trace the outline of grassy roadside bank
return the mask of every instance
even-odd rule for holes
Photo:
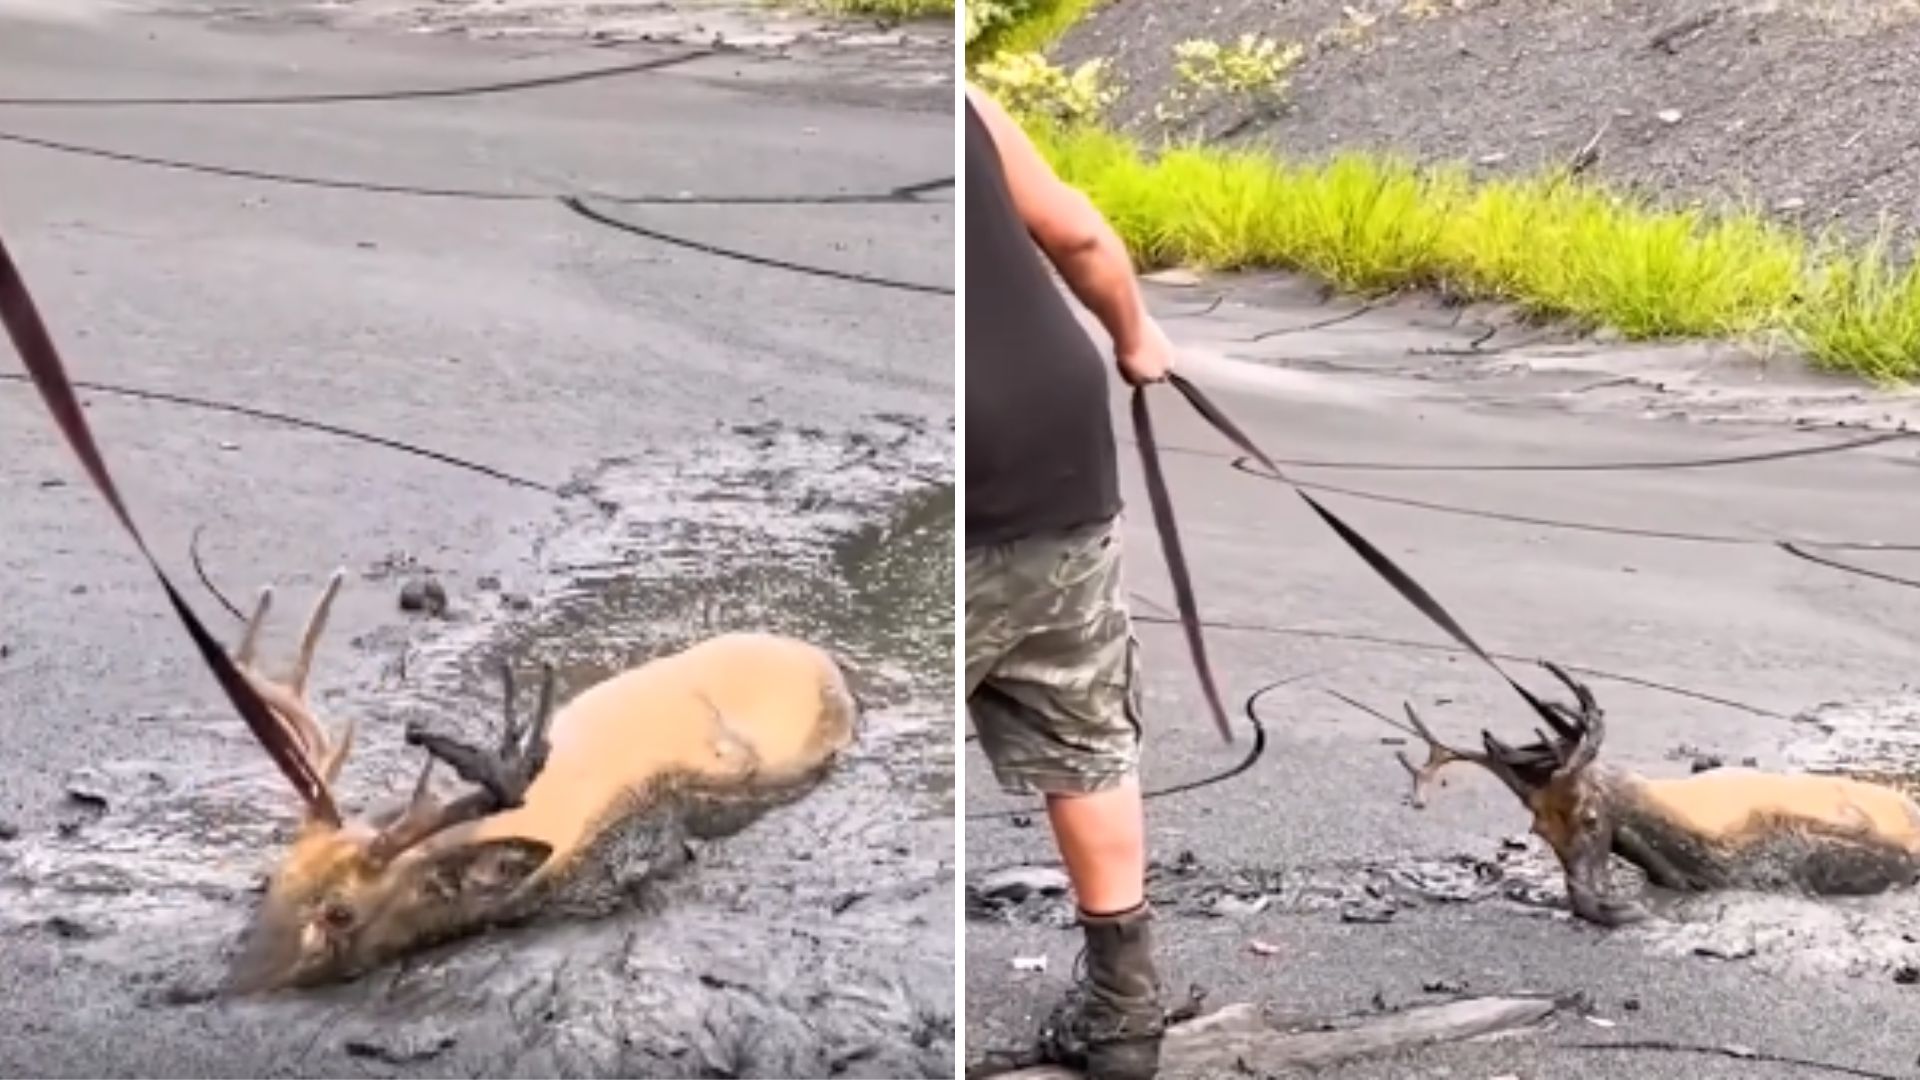
[[[1790,229],[1751,209],[1673,209],[1559,171],[1521,179],[1474,180],[1466,167],[1424,167],[1378,154],[1356,152],[1299,162],[1192,142],[1151,145],[1103,128],[1086,104],[1094,95],[1056,69],[1041,69],[1037,55],[1097,0],[1037,0],[1030,6],[978,29],[969,9],[968,67],[995,89],[1023,90],[1040,83],[1043,93],[1001,95],[1043,100],[1050,94],[1078,95],[1075,108],[1016,110],[1054,166],[1108,215],[1145,269],[1181,265],[1216,270],[1265,268],[1301,271],[1359,295],[1428,288],[1463,299],[1513,302],[1537,317],[1564,320],[1589,329],[1609,327],[1631,340],[1702,337],[1785,339],[1820,367],[1887,384],[1920,380],[1920,268],[1886,244],[1850,245]]]
[[[955,13],[955,0],[803,0],[806,4],[839,16],[864,16],[902,20],[950,17]]]
[[[1097,5],[1100,0],[964,0],[966,55],[969,66],[1001,54],[1043,53],[1069,28]]]

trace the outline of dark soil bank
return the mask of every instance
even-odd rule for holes
[[[1569,159],[1604,127],[1596,176],[1678,200],[1747,196],[1782,218],[1815,230],[1835,222],[1855,236],[1870,234],[1884,213],[1911,236],[1916,183],[1920,183],[1920,22],[1905,4],[1842,0],[1800,4],[1657,0],[1556,3],[1533,0],[1231,0],[1202,4],[1112,0],[1070,32],[1055,52],[1062,62],[1112,57],[1115,77],[1126,86],[1110,117],[1136,132],[1159,131],[1153,112],[1172,82],[1175,44],[1195,38],[1226,42],[1246,32],[1306,44],[1287,109],[1279,117],[1218,113],[1201,119],[1206,134],[1231,133],[1231,142],[1273,146],[1292,158],[1349,148],[1399,151],[1428,160],[1473,161],[1487,175],[1525,171]]]

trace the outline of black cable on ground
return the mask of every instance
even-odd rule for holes
[[[1732,546],[1775,546],[1789,541],[1779,538],[1703,533],[1570,521],[1475,508],[1373,492],[1316,482],[1283,480],[1300,488],[1338,494],[1365,501],[1467,517],[1547,528],[1650,539]],[[1920,543],[1889,543],[1842,541],[1791,540],[1804,547],[1832,550],[1920,552]],[[1234,460],[1231,467],[1248,475],[1267,480],[1279,480],[1254,465],[1249,459],[1242,457]]]
[[[1551,330],[1491,348],[1482,348],[1483,344],[1498,333],[1498,327],[1489,327],[1487,332],[1471,341],[1466,347],[1439,345],[1407,350],[1409,355],[1433,357],[1491,357],[1503,355],[1512,351],[1551,341],[1563,335],[1561,331]]]
[[[1656,1040],[1557,1044],[1561,1048],[1587,1051],[1654,1052],[1726,1057],[1738,1060],[1780,1064],[1871,1080],[1904,1080],[1891,1074],[1839,1064],[1760,1051],[1745,1047],[1700,1045]]]
[[[1226,296],[1222,294],[1197,310],[1174,312],[1161,317],[1163,321],[1192,318],[1200,318],[1211,314],[1224,304]]]
[[[75,379],[71,384],[77,389],[107,395],[229,413],[332,435],[434,461],[518,486],[559,496],[560,492],[556,486],[512,474],[496,468],[392,438],[346,428],[325,422],[245,405],[167,392]],[[26,375],[18,372],[0,372],[0,381],[30,385]]]
[[[1793,542],[1783,541],[1778,544],[1780,549],[1798,558],[1842,572],[1911,588],[1920,588],[1920,581],[1868,568],[1850,564],[1806,551],[1803,547]]]
[[[1248,624],[1207,620],[1201,625],[1210,630],[1302,637],[1429,652],[1464,653],[1460,646],[1410,640],[1370,634],[1264,624]],[[1143,798],[1152,799],[1213,786],[1246,772],[1263,756],[1266,744],[1266,729],[1256,710],[1260,699],[1272,691],[1321,673],[1325,668],[1272,682],[1248,697],[1244,711],[1255,730],[1255,743],[1242,761],[1220,773],[1146,793]],[[1786,720],[1791,718],[1776,711],[1697,690],[1640,677],[1577,664],[1563,664],[1569,671],[1722,707],[1768,719]],[[966,820],[1002,819],[1037,813],[1041,808],[974,812],[967,815]],[[1178,618],[1136,613],[1132,617],[1136,623],[1148,625],[1178,625]],[[1516,663],[1531,662],[1529,657],[1495,651],[1491,655],[1500,660]],[[1135,595],[1134,601],[1159,606],[1149,598]],[[966,735],[963,742],[977,742],[977,735]]]
[[[1275,458],[1276,463],[1291,467],[1398,473],[1593,473],[1686,470],[1738,466],[1820,456],[1854,450],[1917,437],[1912,431],[1874,433],[1841,442],[1744,453],[1683,458],[1582,462],[1497,462],[1474,464],[1290,458]],[[1250,460],[1228,452],[1162,445],[1161,452],[1246,464],[1242,471],[1252,472]]]
[[[200,538],[205,529],[205,525],[198,525],[191,536],[189,547],[189,557],[191,565],[204,589],[211,595],[238,621],[244,621],[245,617],[241,612],[212,581],[205,567],[199,551]]]
[[[935,190],[955,188],[956,181],[955,177],[950,176],[901,186],[892,189],[892,194],[904,199],[916,199],[920,196]]]
[[[1257,711],[1258,701],[1268,693],[1322,673],[1324,668],[1286,677],[1263,686],[1247,698],[1244,709],[1245,714],[1254,731],[1252,745],[1240,761],[1223,771],[1142,793],[1143,801],[1150,801],[1221,784],[1250,770],[1264,756],[1267,740],[1266,728]],[[1044,813],[1043,805],[1018,809],[973,812],[966,815],[965,820],[980,820],[1001,819]]]
[[[67,107],[248,106],[321,105],[467,97],[502,94],[585,83],[664,69],[718,54],[715,50],[704,49],[609,67],[455,87],[402,89],[377,91],[316,92],[276,95],[148,97],[0,97],[0,106],[23,107]]]
[[[1378,305],[1369,303],[1349,312],[1303,324],[1279,328],[1261,332],[1245,339],[1243,343],[1258,343],[1280,336],[1328,328],[1357,319],[1375,310]]]
[[[372,194],[487,202],[546,203],[560,193],[432,186],[304,175],[167,158],[76,144],[0,130],[0,142],[43,150],[115,162],[224,178],[291,186]],[[689,195],[592,193],[594,200],[617,205],[748,206],[920,205],[926,204],[916,193],[954,183],[951,177],[900,186],[886,191],[831,194],[719,195]]]
[[[1309,638],[1440,653],[1464,653],[1458,645],[1427,642],[1357,632],[1337,631],[1279,625],[1205,620],[1202,625],[1211,630]],[[1640,687],[1775,720],[1788,720],[1788,716],[1772,710],[1704,692],[1640,677],[1577,664],[1562,664],[1567,670],[1592,677]],[[1176,618],[1135,614],[1134,621],[1145,625],[1179,625]],[[1491,650],[1491,655],[1500,660],[1515,663],[1532,663],[1535,658]]]
[[[956,295],[953,287],[913,282],[809,265],[724,247],[667,233],[605,215],[589,207],[580,198],[569,196],[559,199],[568,209],[593,222],[659,242],[718,257],[773,269],[844,282],[917,293],[950,296]]]

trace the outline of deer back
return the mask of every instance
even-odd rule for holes
[[[787,787],[819,774],[851,740],[857,707],[838,665],[823,649],[797,640],[769,634],[733,633],[706,639],[682,651],[654,659],[589,687],[563,706],[551,721],[549,757],[520,806],[445,831],[423,845],[418,857],[437,858],[452,850],[507,841],[525,841],[550,853],[526,886],[532,889],[558,875],[608,827],[679,790],[742,795]]]
[[[682,651],[650,661],[590,687],[565,705],[553,720],[549,761],[529,792],[527,802],[562,805],[583,794],[597,800],[642,786],[662,774],[675,773],[719,783],[778,783],[816,771],[849,743],[852,733],[854,705],[841,672],[829,655],[814,645],[770,634],[737,633],[708,638]]]
[[[1795,824],[1842,833],[1859,833],[1920,854],[1920,805],[1894,788],[1849,778],[1809,774],[1768,773],[1749,769],[1716,769],[1682,778],[1646,781],[1641,789],[1654,808],[1682,829],[1702,839],[1732,846],[1748,839],[1753,830]]]

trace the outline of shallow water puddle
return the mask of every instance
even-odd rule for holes
[[[65,977],[96,986],[100,1015],[113,1015],[117,1038],[214,1047],[233,1075],[950,1075],[953,1065],[951,642],[953,507],[950,437],[906,418],[876,418],[863,432],[844,436],[765,425],[662,456],[608,464],[577,492],[536,548],[545,586],[529,603],[449,624],[408,653],[403,683],[330,705],[363,716],[365,740],[347,767],[343,799],[400,793],[419,764],[398,741],[406,718],[474,736],[498,721],[500,661],[510,658],[527,688],[541,659],[556,664],[562,698],[642,657],[730,628],[770,629],[813,639],[840,653],[868,710],[854,750],[823,786],[729,839],[700,847],[694,864],[604,917],[552,921],[455,944],[343,986],[247,1002],[212,1002],[207,995],[288,822],[290,799],[264,762],[247,774],[208,778],[183,762],[105,763],[92,781],[107,805],[59,831],[0,845],[0,936],[59,948]],[[85,1070],[87,1033],[100,1016],[49,1016],[76,1039],[71,1063],[44,1062],[47,1072]],[[147,1075],[178,1074],[156,1059]]]

